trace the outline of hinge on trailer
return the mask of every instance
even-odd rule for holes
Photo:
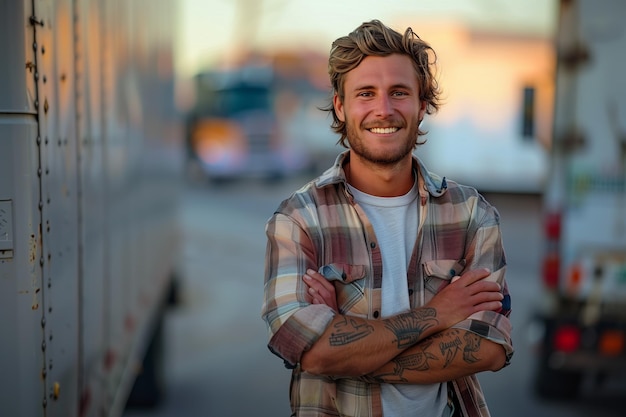
[[[31,25],[36,26],[34,25],[39,25],[43,27],[44,26],[44,22],[43,20],[39,20],[35,17],[37,16],[31,16],[29,19]]]
[[[569,129],[561,135],[558,139],[553,142],[553,146],[558,147],[561,153],[568,154],[573,154],[581,151],[585,148],[586,144],[586,139],[582,132],[576,129]]]

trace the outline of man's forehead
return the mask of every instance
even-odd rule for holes
[[[389,87],[398,86],[412,87],[417,85],[417,76],[409,56],[397,54],[385,56],[369,56],[363,59],[359,65],[347,73],[345,78],[345,82],[351,89],[379,88],[383,86]]]

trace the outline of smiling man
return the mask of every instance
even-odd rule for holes
[[[346,151],[338,156],[334,166],[283,201],[266,225],[267,247],[263,317],[269,329],[269,347],[292,371],[290,398],[293,416],[398,416],[489,416],[488,409],[475,373],[500,370],[509,363],[512,353],[509,293],[505,278],[506,261],[502,245],[498,212],[475,190],[431,173],[412,152],[426,133],[419,128],[424,117],[439,109],[439,90],[434,74],[435,52],[409,28],[402,35],[376,20],[364,23],[353,32],[334,41],[329,58],[329,71],[334,97],[327,109],[333,116],[333,127]]]

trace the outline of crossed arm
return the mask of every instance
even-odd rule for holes
[[[505,352],[501,346],[468,331],[450,327],[476,312],[501,308],[502,295],[499,284],[484,280],[489,274],[488,270],[481,269],[467,272],[446,287],[425,306],[381,320],[370,320],[337,314],[320,339],[302,356],[301,365],[305,371],[315,374],[360,377],[379,382],[422,384],[446,381],[483,371],[500,369],[505,364]],[[322,276],[314,271],[308,271],[304,279],[309,288],[310,302],[317,304],[326,304],[337,311],[334,287]]]

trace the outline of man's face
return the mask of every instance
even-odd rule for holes
[[[340,120],[346,123],[347,137],[351,150],[363,159],[376,164],[393,165],[411,154],[416,143],[419,121],[424,117],[426,102],[420,101],[416,75],[410,58],[404,55],[394,54],[386,57],[368,56],[356,68],[347,73],[344,83],[344,98],[342,102],[336,94],[333,105]]]

